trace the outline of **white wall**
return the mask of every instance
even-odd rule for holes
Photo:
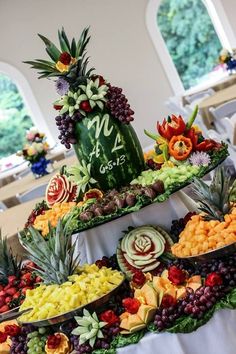
[[[135,111],[135,117],[134,126],[144,147],[152,142],[143,134],[143,128],[155,131],[156,121],[164,117],[168,113],[163,102],[173,93],[162,66],[148,34],[145,22],[146,7],[148,0],[40,0],[36,1],[28,0],[0,0],[0,60],[16,66],[26,77],[37,99],[43,114],[54,136],[57,136],[57,130],[54,123],[55,112],[52,107],[52,103],[57,97],[53,82],[43,79],[38,81],[36,72],[32,70],[21,61],[39,58],[46,58],[43,44],[36,34],[40,32],[56,42],[57,38],[57,29],[63,25],[68,35],[78,37],[84,27],[90,25],[92,38],[89,47],[89,54],[91,58],[91,65],[95,66],[97,72],[102,74],[115,85],[122,87]],[[236,6],[236,0],[223,0],[223,4],[232,26],[236,32],[236,23],[234,17]]]
[[[96,72],[102,74],[115,85],[122,87],[128,98],[132,107],[135,111],[135,117],[134,126],[143,145],[149,145],[152,141],[143,134],[144,127],[149,130],[155,130],[156,120],[166,115],[167,111],[163,103],[167,97],[171,95],[172,91],[148,34],[145,23],[145,15],[147,0],[49,0],[34,1],[30,0],[0,0],[0,61],[7,62],[17,67],[27,78],[36,97],[45,118],[54,135],[58,136],[54,121],[55,112],[52,107],[52,103],[57,97],[53,82],[43,79],[38,81],[36,72],[21,62],[37,58],[46,58],[43,44],[36,34],[40,32],[56,42],[57,38],[57,29],[63,25],[68,35],[78,37],[84,27],[90,25],[92,38],[89,47],[89,54],[91,58],[91,65],[96,66]]]

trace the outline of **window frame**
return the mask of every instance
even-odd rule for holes
[[[42,113],[38,103],[27,80],[23,74],[15,67],[7,63],[0,61],[0,73],[9,77],[12,81],[12,82],[16,84],[18,90],[29,113],[31,119],[33,123],[40,131],[44,132],[47,137],[47,140],[50,146],[55,146],[56,142],[51,133]]]
[[[159,57],[168,79],[171,86],[173,90],[175,95],[181,95],[186,94],[194,89],[195,85],[186,91],[184,87],[170,54],[163,38],[160,30],[157,23],[157,16],[158,10],[162,0],[149,0],[146,10],[146,25],[150,36],[157,53]],[[223,48],[230,50],[236,46],[236,38],[230,24],[221,2],[221,0],[202,0],[210,17],[212,22]]]

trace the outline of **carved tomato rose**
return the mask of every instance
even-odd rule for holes
[[[175,266],[171,266],[168,270],[168,278],[173,284],[178,285],[179,285],[185,282],[186,280],[186,273],[179,268]]]
[[[212,286],[222,285],[223,281],[221,275],[215,272],[210,273],[206,278],[205,283],[206,286],[214,287]]]
[[[4,328],[6,334],[12,337],[20,334],[21,332],[21,327],[17,326],[19,325],[14,324],[12,325],[6,325]]]
[[[125,310],[126,311],[132,314],[138,313],[137,312],[141,304],[139,300],[135,298],[126,298],[122,300],[122,305],[124,306]]]
[[[78,187],[70,181],[68,180],[67,176],[58,174],[54,175],[49,182],[46,192],[46,201],[48,206],[51,207],[56,203],[68,202],[72,202],[76,200]]]
[[[116,323],[119,323],[120,321],[119,317],[114,313],[115,312],[111,310],[107,310],[100,314],[100,316],[99,316],[101,321],[106,322],[107,322],[107,326],[110,326]]]
[[[0,331],[0,343],[4,343],[7,339],[7,334],[4,332]]]
[[[162,299],[161,304],[162,307],[167,308],[168,308],[175,305],[177,301],[174,297],[168,294],[165,294]]]

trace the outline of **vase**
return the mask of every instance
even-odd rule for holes
[[[30,167],[33,174],[36,179],[37,179],[52,172],[53,172],[54,169],[51,160],[46,159],[45,157],[41,157],[37,162],[32,163]]]
[[[79,161],[89,167],[90,176],[97,181],[98,187],[105,191],[106,190],[126,185],[139,175],[144,170],[144,158],[142,148],[135,132],[131,124],[123,124],[118,120],[114,118],[108,113],[90,113],[87,117],[76,123],[75,132],[77,143],[73,145],[77,157]]]

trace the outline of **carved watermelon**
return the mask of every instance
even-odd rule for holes
[[[91,113],[81,121],[76,123],[75,131],[77,143],[73,145],[79,161],[84,160],[86,164],[91,164],[91,177],[98,181],[98,185],[102,190],[106,190],[125,185],[138,176],[144,168],[144,159],[142,149],[140,143],[134,130],[130,124],[128,125],[123,124],[107,113]]]
[[[57,174],[51,178],[47,186],[45,199],[48,206],[51,207],[56,203],[69,202],[75,201],[77,197],[77,193],[78,187],[70,181],[68,180],[67,176],[58,174]]]
[[[161,228],[157,226],[144,225],[140,227],[135,228],[126,234],[120,241],[117,250],[117,260],[120,268],[126,275],[128,279],[131,279],[137,270],[141,270],[142,272],[146,272],[151,271],[157,268],[161,263],[159,258],[164,252],[169,250],[173,242],[169,235]]]

